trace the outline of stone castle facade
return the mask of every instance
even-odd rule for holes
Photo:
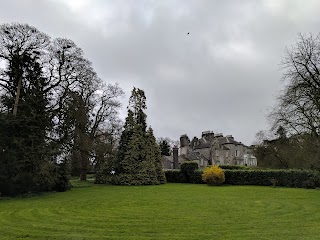
[[[233,135],[228,135],[224,136],[221,133],[217,134],[212,131],[205,131],[200,138],[195,137],[190,141],[189,137],[185,134],[180,137],[180,149],[173,149],[173,156],[169,157],[164,157],[163,161],[164,168],[169,169],[179,168],[179,165],[186,161],[196,161],[201,169],[209,165],[217,164],[218,165],[234,165],[253,166],[257,166],[257,160],[253,154],[253,146],[247,146],[240,142],[234,140]],[[180,153],[178,156],[178,151]]]

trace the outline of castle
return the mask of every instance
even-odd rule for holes
[[[209,165],[217,164],[218,165],[236,165],[253,166],[257,166],[257,160],[253,154],[253,146],[249,147],[240,142],[234,140],[233,135],[228,135],[224,136],[220,133],[216,134],[212,131],[207,131],[203,132],[201,138],[194,137],[191,142],[186,133],[180,137],[180,149],[176,148],[173,149],[173,156],[163,156],[163,164],[165,169],[178,169],[181,164],[186,161],[196,161],[201,169]]]

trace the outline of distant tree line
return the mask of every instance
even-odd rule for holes
[[[0,25],[0,190],[1,194],[15,194],[27,192],[48,191],[52,190],[63,191],[69,188],[68,175],[70,171],[84,180],[90,164],[94,162],[96,166],[115,154],[115,142],[121,131],[121,125],[117,115],[120,105],[118,99],[123,93],[122,89],[117,85],[103,83],[94,70],[90,61],[85,58],[82,50],[71,40],[62,38],[51,39],[48,35],[29,25],[15,23]]]

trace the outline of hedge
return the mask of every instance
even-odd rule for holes
[[[319,172],[306,170],[224,170],[225,174],[225,184],[236,185],[248,185],[271,186],[293,187],[300,188],[315,188],[320,187],[320,176]],[[184,174],[179,171],[169,170],[165,171],[166,177],[168,182],[183,183],[193,183],[200,184],[204,183],[202,180],[202,171],[200,170],[195,171],[189,175],[189,180],[188,182]]]
[[[220,165],[218,166],[224,170],[247,170],[251,168],[247,166],[235,165]]]

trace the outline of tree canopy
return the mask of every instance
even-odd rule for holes
[[[66,177],[58,175],[68,173],[67,169],[70,164],[79,163],[80,167],[78,172],[84,180],[90,162],[96,158],[97,154],[95,147],[103,136],[112,135],[113,123],[118,121],[117,117],[120,104],[118,97],[124,94],[122,90],[117,84],[106,84],[99,78],[94,70],[90,61],[85,58],[82,50],[71,40],[62,38],[52,39],[46,34],[27,24],[12,23],[0,25],[0,60],[4,65],[0,70],[0,175],[1,181],[0,192],[10,194],[32,191],[40,191],[57,189],[64,190],[56,184],[62,179],[66,180],[63,184],[67,190],[68,181]]]

